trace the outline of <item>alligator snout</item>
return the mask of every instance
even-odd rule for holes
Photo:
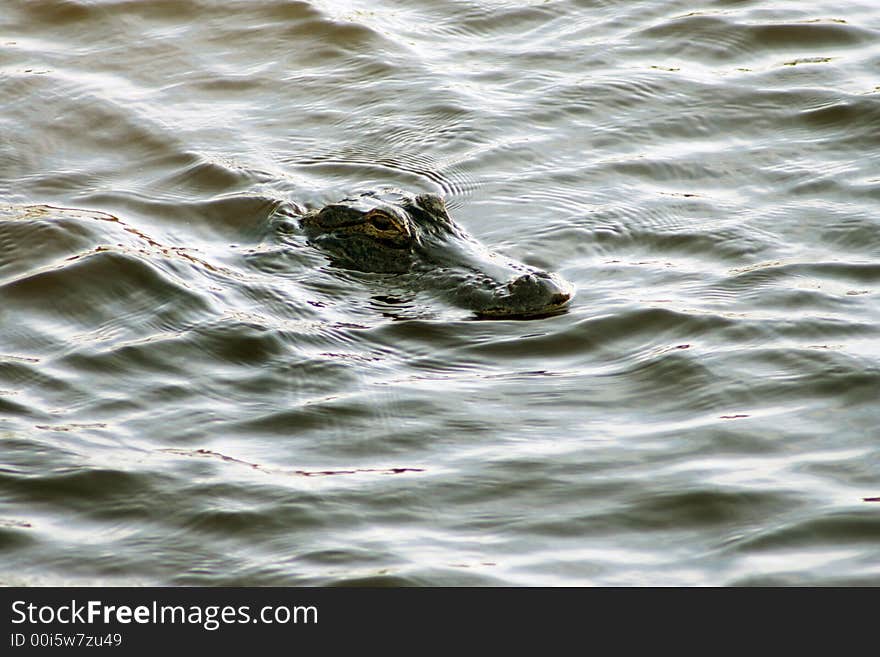
[[[535,305],[549,307],[555,307],[563,305],[571,299],[572,293],[571,286],[566,282],[556,275],[544,272],[533,272],[522,275],[507,285],[513,298],[520,301],[525,305]]]
[[[557,292],[558,284],[554,276],[545,272],[532,272],[523,275],[511,281],[507,286],[510,292],[514,297],[526,299],[533,298],[542,298],[548,294],[563,294],[561,291]]]
[[[496,289],[494,293],[483,306],[474,309],[477,315],[486,318],[515,317],[532,317],[551,314],[560,310],[566,306],[573,296],[573,287],[557,275],[541,271],[533,271],[521,275]]]

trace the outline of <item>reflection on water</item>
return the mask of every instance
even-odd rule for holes
[[[873,3],[711,3],[698,10],[681,2],[364,2],[264,0],[232,3],[9,0],[0,19],[0,467],[0,582],[7,584],[879,584],[874,547],[880,531],[878,435],[880,424],[880,166],[879,11]],[[487,247],[530,266],[559,273],[579,290],[568,313],[532,321],[478,321],[428,288],[405,287],[395,276],[340,270],[307,243],[297,220],[304,210],[386,185],[442,195],[460,223]]]

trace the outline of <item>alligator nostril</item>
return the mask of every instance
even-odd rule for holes
[[[572,292],[567,286],[562,284],[559,279],[550,274],[543,272],[528,272],[508,282],[506,287],[509,295],[520,303],[535,306],[561,305],[567,302],[572,296]]]
[[[538,279],[533,273],[527,273],[509,282],[508,287],[512,293],[518,290],[525,289],[531,287],[536,287],[539,283]]]

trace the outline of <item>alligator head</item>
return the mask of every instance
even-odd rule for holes
[[[453,302],[484,318],[531,317],[553,314],[563,309],[573,296],[573,287],[557,275],[539,270],[487,250],[450,218],[443,200],[435,194],[410,195],[396,191],[364,193],[304,214],[301,223],[309,242],[328,254],[335,265],[360,271],[386,273],[414,273]]]

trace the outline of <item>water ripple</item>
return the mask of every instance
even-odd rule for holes
[[[876,582],[877,402],[880,395],[878,176],[877,8],[874,3],[713,3],[695,9],[683,2],[298,0],[6,1],[0,35],[4,92],[0,124],[0,579],[5,584],[335,585],[860,584]],[[565,276],[579,291],[567,313],[534,321],[477,321],[445,303],[429,272],[417,280],[338,269],[309,244],[299,225],[304,211],[361,191],[390,186],[441,193],[467,231],[495,251]]]

